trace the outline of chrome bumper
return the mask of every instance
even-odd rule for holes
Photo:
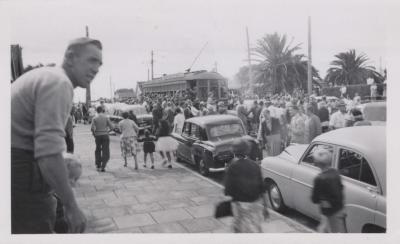
[[[222,168],[209,168],[209,172],[221,172],[225,171],[226,168],[224,167]]]

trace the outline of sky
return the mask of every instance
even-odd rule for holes
[[[203,1],[186,0],[112,1],[32,1],[7,1],[2,3],[9,22],[9,34],[10,44],[20,44],[23,48],[23,65],[29,65],[53,63],[61,64],[64,51],[69,40],[85,35],[85,26],[89,26],[89,35],[102,41],[103,45],[103,65],[92,84],[92,98],[110,97],[112,90],[123,88],[136,88],[136,82],[147,80],[150,67],[150,52],[154,49],[154,72],[156,77],[165,74],[182,72],[189,67],[204,46],[206,46],[191,70],[212,70],[216,66],[219,73],[231,80],[241,67],[247,64],[246,26],[248,27],[251,47],[255,46],[258,39],[265,35],[276,32],[287,35],[289,40],[293,38],[293,45],[301,43],[301,49],[298,53],[307,54],[307,17],[311,16],[312,26],[312,62],[323,78],[335,54],[352,49],[365,54],[370,58],[370,64],[377,68],[386,66],[386,24],[385,13],[390,9],[381,1],[287,1],[255,0],[241,1],[237,0]],[[76,89],[75,101],[84,101],[84,89]]]

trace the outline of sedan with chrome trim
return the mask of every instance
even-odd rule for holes
[[[196,165],[199,171],[202,175],[206,175],[212,172],[217,172],[224,171],[228,164],[234,156],[231,150],[231,142],[237,138],[243,138],[247,140],[253,145],[251,154],[255,160],[262,160],[262,151],[257,140],[247,135],[246,135],[242,121],[237,116],[227,115],[209,115],[207,116],[196,117],[185,120],[182,134],[172,133],[172,137],[178,141],[179,145],[177,151],[177,161],[185,161],[190,163]]]
[[[296,210],[319,221],[320,214],[318,205],[312,203],[311,198],[314,179],[320,171],[313,159],[313,152],[321,147],[332,152],[333,156],[331,166],[339,171],[344,187],[344,202],[347,215],[346,224],[348,232],[370,232],[374,233],[386,232],[386,126],[355,126],[336,130],[325,133],[315,138],[310,145],[290,145],[279,156],[263,158],[261,166],[264,179],[267,187],[271,205],[274,210],[283,211],[288,207]]]

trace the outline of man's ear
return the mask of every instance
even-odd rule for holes
[[[74,52],[72,51],[67,51],[67,53],[65,55],[65,61],[64,61],[68,66],[72,66],[72,64],[76,56]]]

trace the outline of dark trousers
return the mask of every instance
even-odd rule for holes
[[[109,136],[107,135],[98,135],[100,136],[95,136],[96,149],[95,152],[95,163],[97,168],[101,168],[104,169],[110,157],[109,146]]]
[[[72,137],[68,136],[65,137],[65,138],[67,150],[67,153],[72,153],[73,155],[74,151],[74,142]]]
[[[34,159],[33,152],[23,149],[11,148],[11,223],[12,225],[11,230],[13,234],[53,233],[56,216],[56,201],[49,186],[42,177],[37,161]]]

